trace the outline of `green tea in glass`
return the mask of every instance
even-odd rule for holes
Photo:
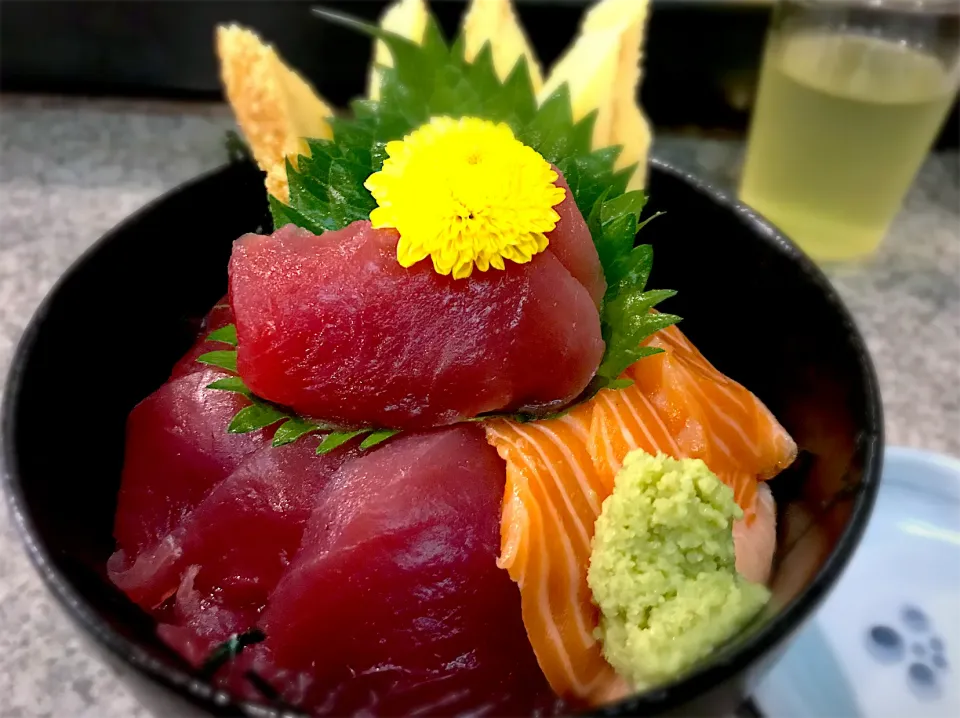
[[[768,36],[739,194],[741,199],[772,221],[817,261],[849,260],[867,255],[879,245],[954,102],[960,79],[960,5],[956,1],[856,0],[784,0],[776,6]]]

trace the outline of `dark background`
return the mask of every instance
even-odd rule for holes
[[[216,23],[233,20],[254,28],[333,103],[341,105],[364,90],[371,43],[365,38],[311,17],[307,8],[319,3],[375,20],[389,0],[33,0],[1,0],[0,5],[0,88],[4,91],[119,96],[212,99],[221,97],[212,37]],[[642,103],[655,127],[678,130],[696,128],[716,134],[741,134],[747,125],[771,5],[759,2],[739,3],[723,0],[654,0],[646,47]],[[545,67],[569,44],[588,0],[515,0],[521,19]],[[431,6],[449,34],[456,31],[464,0],[432,0]],[[956,106],[937,143],[941,146],[958,146],[959,123]]]

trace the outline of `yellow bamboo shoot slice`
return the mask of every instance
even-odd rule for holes
[[[649,14],[649,0],[601,0],[585,14],[578,37],[553,69],[546,84],[554,89],[565,80],[570,86],[575,118],[579,119],[594,109],[598,109],[598,120],[593,139],[595,148],[612,145],[622,145],[623,149],[616,165],[618,169],[637,163],[637,169],[630,181],[628,189],[640,189],[645,185],[648,157],[652,136],[649,124],[636,99],[641,79],[641,65],[647,18]]]
[[[422,43],[428,17],[428,10],[425,0],[398,0],[383,13],[379,24],[382,29],[401,36],[418,44]],[[374,56],[369,70],[368,89],[368,97],[373,100],[379,100],[381,79],[379,67],[392,67],[393,59],[388,47],[381,41],[376,41],[374,51]]]
[[[619,57],[619,37],[616,31],[597,31],[588,33],[581,31],[576,40],[565,52],[551,70],[538,98],[541,103],[551,96],[565,82],[570,92],[574,120],[578,121],[592,111],[598,110],[592,140],[594,148],[606,147],[612,144],[614,94]]]
[[[543,85],[542,70],[514,8],[511,0],[471,0],[469,7],[463,19],[463,30],[465,55],[468,62],[472,62],[485,43],[491,42],[494,67],[500,80],[506,80],[520,58],[526,57],[533,86],[534,92],[539,92]]]

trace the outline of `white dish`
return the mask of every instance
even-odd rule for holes
[[[957,671],[960,659],[960,460],[910,449],[890,448],[885,451],[883,474],[874,512],[859,548],[833,591],[781,660],[753,693],[756,706],[766,718],[942,718],[960,717],[960,683]]]

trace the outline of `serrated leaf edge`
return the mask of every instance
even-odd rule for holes
[[[571,189],[578,206],[587,218],[594,242],[598,247],[607,239],[606,231],[627,213],[634,215],[632,240],[628,250],[605,258],[604,274],[611,273],[615,264],[626,262],[633,251],[636,233],[661,212],[640,221],[640,213],[613,204],[611,214],[604,215],[603,209],[626,195],[626,185],[636,166],[613,170],[622,148],[616,145],[593,150],[588,144],[596,112],[574,121],[569,89],[564,83],[541,103],[537,103],[533,91],[527,59],[520,56],[505,81],[494,75],[497,91],[514,90],[517,75],[525,75],[527,89],[533,99],[534,115],[520,127],[514,128],[517,136],[550,161],[578,168],[580,178]],[[305,170],[311,166],[311,159],[327,166],[327,175],[336,167],[346,170],[357,152],[369,152],[372,165],[368,168],[354,165],[355,169],[375,171],[380,168],[375,157],[386,140],[377,139],[363,123],[382,122],[392,111],[395,115],[391,121],[401,120],[413,125],[403,108],[384,109],[384,102],[366,102],[363,118],[336,118],[333,140],[308,140],[314,157],[302,157],[300,167]],[[484,47],[471,64],[462,57],[463,45],[460,39],[449,45],[440,32],[434,16],[430,14],[423,46],[351,15],[327,8],[315,7],[312,14],[386,42],[394,56],[393,66],[383,68],[382,81],[400,76],[402,63],[410,59],[411,55],[399,60],[392,47],[402,47],[407,53],[420,54],[416,59],[422,63],[428,61],[429,53],[443,51],[454,66],[459,61],[462,79],[469,81],[467,69],[486,61]],[[326,217],[322,226],[308,216],[305,209],[294,206],[294,182],[303,176],[307,184],[316,183],[288,162],[287,169],[291,187],[291,204],[287,205],[271,196],[269,200],[275,224],[291,222],[318,234],[342,222]],[[397,431],[368,429],[328,433],[318,447],[318,452],[333,437],[345,437],[328,451],[357,436],[367,435],[360,448],[366,448],[395,435]],[[599,371],[584,394],[563,410],[547,416],[559,416],[594,396],[601,388],[613,388],[624,379],[599,376]],[[657,315],[661,318],[650,322],[651,332],[643,333],[645,320],[631,322],[631,335],[645,339],[657,331],[681,320],[673,315]],[[338,146],[336,127],[346,132],[371,135],[372,146]],[[334,190],[344,199],[338,201],[343,224],[363,208],[349,205],[343,183]],[[642,293],[644,286],[622,286],[607,297],[601,309],[601,322],[607,305],[625,292]],[[520,413],[503,413],[474,418],[469,421],[502,417],[522,421],[549,418]],[[565,146],[578,140],[589,148],[585,153],[555,154],[558,145]],[[310,192],[320,206],[331,205],[331,188],[328,184],[323,197]],[[552,113],[563,117],[562,124],[551,124],[545,119]],[[649,347],[641,348],[638,341],[637,353],[649,355],[660,351]],[[589,212],[584,212],[586,200],[594,195],[596,200],[589,202]],[[288,420],[307,421],[288,413]],[[581,171],[587,166],[593,166],[594,173]],[[623,235],[619,244],[625,246],[627,237]],[[318,157],[322,152],[331,154],[325,159]],[[303,185],[297,185],[298,191],[307,191]],[[369,441],[374,436],[386,438]]]

